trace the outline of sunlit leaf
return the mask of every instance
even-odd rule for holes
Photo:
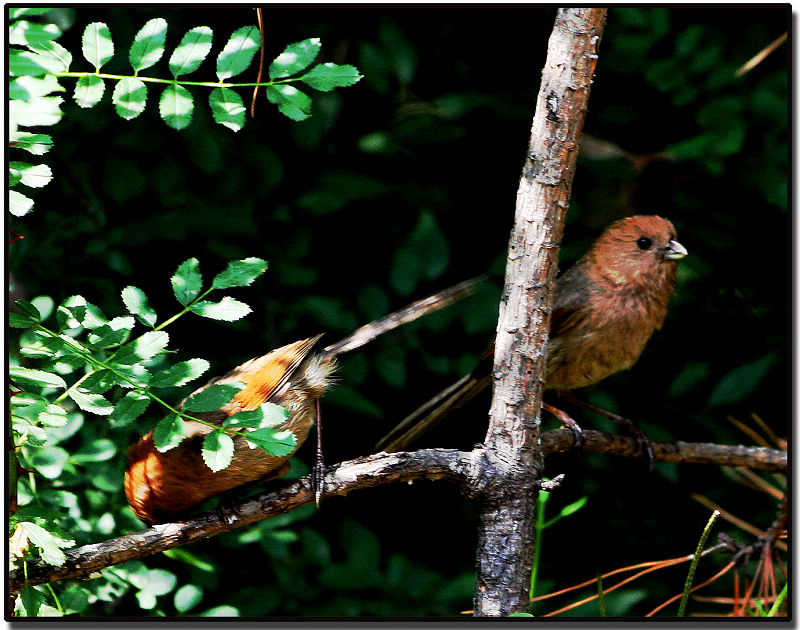
[[[182,86],[178,85],[169,85],[164,91],[159,102],[159,109],[162,119],[171,127],[177,130],[184,129],[190,124],[194,107],[193,98],[189,90]]]
[[[93,65],[97,71],[114,56],[114,46],[109,28],[105,23],[94,22],[88,25],[84,31],[82,39],[82,52],[87,61]]]
[[[129,52],[129,60],[134,71],[138,72],[154,65],[163,55],[167,29],[167,22],[162,18],[155,18],[148,21],[137,34]]]
[[[207,56],[212,47],[213,34],[211,28],[200,26],[192,29],[185,34],[180,43],[171,56],[169,62],[170,72],[176,77],[190,73],[196,70]]]
[[[253,26],[239,28],[233,33],[218,57],[216,74],[221,81],[237,75],[244,71],[249,65],[260,46],[260,33],[257,27]]]

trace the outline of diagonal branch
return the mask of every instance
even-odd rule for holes
[[[66,579],[87,578],[105,568],[202,540],[314,502],[310,479],[306,477],[275,490],[262,492],[236,506],[237,520],[231,525],[226,525],[216,512],[208,512],[188,521],[155,526],[143,531],[83,546],[67,553],[65,565],[56,567],[40,562],[27,563],[28,582],[32,585],[48,583]],[[469,478],[474,475],[479,451],[463,452],[452,449],[430,449],[413,452],[383,453],[341,463],[327,469],[325,479],[325,497],[343,496],[354,490],[365,489],[391,483],[418,480],[443,480],[457,484],[466,492]],[[736,466],[775,472],[785,472],[787,468],[787,453],[776,449],[677,442],[673,443],[653,443],[656,461]],[[630,438],[586,430],[584,450],[630,457],[636,456],[636,442]],[[547,454],[572,449],[573,434],[564,428],[542,433],[542,453]],[[25,583],[23,569],[17,569],[9,573],[9,592],[13,597]]]

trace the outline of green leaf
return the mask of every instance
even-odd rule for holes
[[[27,197],[15,190],[11,190],[8,194],[9,202],[9,211],[12,215],[20,217],[25,215],[33,209],[33,201]]]
[[[224,296],[220,302],[215,303],[208,301],[201,301],[191,306],[190,310],[200,316],[219,321],[236,321],[249,314],[252,310],[248,305],[228,296]]]
[[[198,68],[211,50],[213,35],[211,28],[200,26],[192,29],[185,34],[180,43],[171,56],[169,62],[169,68],[174,77],[191,73]]]
[[[68,72],[72,57],[71,53],[57,42],[51,41],[43,41],[31,46],[32,50],[9,54],[9,68],[11,76],[27,75],[36,76],[44,74],[56,74]]]
[[[19,385],[30,384],[45,387],[49,387],[66,388],[66,382],[58,375],[43,371],[17,366],[9,366],[9,377]]]
[[[235,413],[224,420],[223,426],[234,428],[248,428],[257,429],[277,426],[286,422],[289,418],[290,414],[289,410],[274,403],[267,402],[261,404],[259,408],[254,410]]]
[[[270,65],[269,70],[270,79],[275,80],[293,75],[301,71],[310,65],[315,59],[320,51],[321,45],[319,38],[311,38],[302,41],[290,44]]]
[[[147,22],[137,34],[129,52],[129,60],[135,73],[154,65],[163,55],[167,29],[167,22],[162,18],[153,18]]]
[[[174,294],[177,299],[184,307],[190,303],[199,295],[202,288],[202,276],[199,269],[199,261],[195,258],[191,258],[180,265],[171,279]]]
[[[26,321],[26,325],[15,327],[30,327],[38,323],[42,320],[42,315],[38,308],[33,303],[23,300],[18,300],[14,303],[21,313],[9,312],[10,325],[15,326],[11,323],[12,315]]]
[[[218,56],[216,73],[220,81],[237,75],[244,71],[249,65],[260,46],[260,32],[256,26],[247,26],[239,29],[234,32]]]
[[[183,361],[176,364],[165,370],[161,370],[155,373],[150,381],[151,387],[173,387],[183,385],[200,376],[208,370],[210,366],[209,362],[203,359],[195,358],[187,361]]]
[[[113,428],[119,428],[127,425],[143,414],[149,404],[151,399],[139,390],[134,390],[127,393],[125,397],[116,404],[114,411],[110,414],[109,419]]]
[[[144,292],[136,286],[128,286],[123,289],[121,294],[122,300],[129,312],[145,325],[152,327],[157,320],[157,316],[154,310],[150,306],[147,298]]]
[[[25,8],[9,8],[9,19],[13,21],[25,16],[34,16],[43,15],[53,10],[51,7],[35,7],[31,8],[27,7]]]
[[[114,406],[100,394],[91,393],[81,388],[72,388],[67,391],[69,396],[82,410],[99,415],[108,415],[112,413]]]
[[[296,88],[290,85],[280,85],[276,86],[267,86],[266,91],[268,100],[278,106],[279,111],[291,119],[297,121],[301,121],[310,117],[311,102],[311,98]]]
[[[211,93],[209,97],[209,102],[214,119],[217,123],[236,131],[240,130],[245,124],[246,109],[240,96],[233,90],[229,88],[215,88]]]
[[[227,268],[213,279],[212,286],[215,289],[225,289],[235,287],[250,286],[254,280],[265,272],[268,267],[268,263],[260,258],[251,257],[241,260],[229,262]]]
[[[77,105],[82,108],[90,108],[100,102],[104,93],[105,85],[104,80],[95,75],[87,75],[79,78],[76,84],[73,97]]]
[[[39,97],[28,99],[32,102],[27,102],[23,100],[12,100],[8,103],[9,121],[14,122],[20,127],[48,126],[58,123],[63,115],[60,107],[63,102],[63,97]],[[22,83],[24,77],[14,81],[18,84]],[[51,79],[57,83],[52,75],[48,75],[47,79]],[[42,82],[35,79],[29,79],[33,81]],[[43,83],[47,84],[46,79]]]
[[[19,148],[35,155],[42,155],[51,149],[53,145],[51,136],[44,134],[35,134],[24,131],[17,131],[9,134],[9,146],[13,148]]]
[[[193,98],[189,90],[182,86],[178,85],[169,85],[162,94],[159,103],[159,111],[162,118],[171,128],[178,130],[184,129],[190,124],[194,107]]]
[[[96,348],[107,348],[121,345],[127,341],[134,326],[135,322],[133,317],[116,317],[107,323],[93,329],[87,338],[88,344]]]
[[[114,362],[126,365],[130,365],[137,362],[149,360],[164,350],[168,344],[169,338],[168,334],[163,331],[148,331],[136,340],[129,343],[116,352],[113,358]]]
[[[325,63],[315,67],[300,79],[312,88],[326,92],[338,87],[345,87],[350,86],[358,82],[363,77],[359,73],[357,68],[351,65],[339,65],[331,63]]]
[[[297,444],[296,436],[290,431],[277,431],[272,428],[264,428],[244,434],[245,439],[250,443],[255,445],[263,449],[270,454],[279,457],[284,457],[290,455],[296,450]]]
[[[730,371],[722,377],[708,399],[708,406],[716,406],[732,404],[744,400],[751,395],[764,379],[768,371],[776,361],[777,357],[775,353],[768,353],[760,358],[737,367]]]
[[[182,404],[182,408],[187,411],[206,412],[218,410],[231,401],[238,392],[246,387],[244,383],[237,382],[226,384],[213,384],[198,391],[189,396]]]
[[[104,438],[94,440],[77,450],[71,458],[73,462],[83,465],[98,462],[107,461],[113,458],[117,453],[117,447],[111,439]]]
[[[38,617],[42,607],[45,606],[47,601],[44,595],[32,585],[26,583],[20,591],[21,609],[15,610],[15,616],[24,617]]]
[[[110,32],[106,24],[95,22],[88,25],[84,31],[82,39],[82,52],[87,61],[93,65],[97,71],[114,56],[114,46]]]
[[[234,452],[234,443],[232,438],[228,435],[220,431],[214,431],[205,436],[203,441],[202,454],[203,460],[206,464],[214,473],[228,467],[233,458]]]
[[[145,109],[147,97],[147,89],[145,84],[137,78],[126,77],[117,82],[112,97],[112,101],[116,107],[117,114],[124,119],[130,120],[141,114]]]
[[[33,46],[56,39],[62,34],[57,25],[52,23],[42,24],[21,20],[10,25],[7,44],[14,46]]]
[[[52,177],[52,172],[49,166],[42,164],[34,165],[24,162],[16,162],[9,162],[9,173],[19,175],[22,184],[32,188],[41,188],[51,181]]]
[[[57,536],[40,526],[30,522],[20,522],[18,526],[24,528],[29,541],[39,549],[43,561],[53,566],[62,566],[66,560],[66,556],[60,549],[69,548],[75,546],[75,541],[62,538]]]
[[[159,452],[166,452],[179,445],[185,437],[185,423],[181,417],[175,413],[161,420],[154,429],[153,436],[154,445]]]

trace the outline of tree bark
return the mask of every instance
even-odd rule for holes
[[[550,40],[533,122],[528,154],[518,188],[515,221],[509,245],[504,294],[501,300],[494,359],[494,392],[485,447],[477,451],[479,462],[472,483],[479,514],[475,616],[505,616],[528,611],[531,568],[533,563],[535,507],[544,460],[539,445],[540,408],[545,376],[547,338],[560,243],[598,49],[607,10],[595,8],[559,9]]]

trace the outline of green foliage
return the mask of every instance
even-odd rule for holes
[[[112,102],[118,115],[125,120],[133,120],[145,111],[148,94],[147,83],[167,83],[158,100],[159,115],[169,127],[181,131],[190,125],[195,107],[193,94],[185,85],[210,87],[209,104],[215,121],[236,132],[245,124],[245,110],[241,97],[231,88],[258,85],[266,86],[268,99],[291,120],[304,120],[311,115],[311,97],[288,83],[299,81],[320,92],[353,85],[362,78],[354,66],[329,63],[321,64],[302,74],[316,58],[321,46],[319,38],[314,38],[291,44],[270,64],[270,82],[260,83],[228,84],[223,82],[248,70],[262,43],[257,27],[249,26],[235,30],[217,57],[216,68],[217,82],[183,82],[178,78],[197,71],[212,49],[213,31],[207,26],[195,27],[186,32],[170,56],[168,65],[172,80],[140,76],[140,72],[158,64],[165,52],[168,23],[162,18],[152,18],[137,33],[128,51],[128,59],[134,76],[101,74],[101,68],[113,60],[115,47],[109,27],[105,23],[93,22],[85,27],[81,43],[82,57],[95,68],[93,73],[69,71],[74,55],[54,40],[62,34],[55,24],[38,24],[22,19],[43,14],[40,9],[14,9],[10,11],[9,53],[11,146],[30,149],[33,134],[23,131],[21,127],[53,125],[61,119],[63,98],[49,96],[52,92],[64,90],[57,80],[61,78],[77,78],[72,98],[82,108],[91,108],[101,102],[105,91],[105,80],[115,80]],[[10,165],[10,186],[22,185],[33,188],[44,186],[53,178],[49,166],[13,161]],[[15,189],[11,192],[9,210],[16,216],[23,216],[33,208],[33,201]],[[49,148],[50,137],[37,134],[36,149],[42,153]]]
[[[261,87],[256,116],[241,130],[253,87],[219,80],[215,65],[229,35],[253,20],[252,8],[199,6],[190,10],[110,5],[10,12],[10,65],[40,72],[41,65],[64,63],[36,43],[56,41],[71,54],[76,77],[34,74],[9,77],[11,161],[49,165],[55,178],[43,188],[31,188],[12,174],[10,227],[25,237],[9,245],[10,288],[21,308],[10,313],[9,349],[12,365],[56,375],[69,386],[83,373],[85,360],[69,351],[71,340],[96,343],[103,357],[148,331],[169,331],[166,353],[153,358],[148,392],[169,403],[191,394],[198,381],[287,342],[325,331],[326,343],[418,297],[489,269],[494,279],[468,300],[343,357],[335,387],[322,403],[326,463],[364,456],[391,425],[470,369],[494,333],[516,188],[555,8],[543,6],[464,7],[432,21],[423,7],[313,5],[308,11],[276,5],[264,9],[265,84],[294,87],[312,100]],[[788,324],[788,42],[742,77],[735,70],[787,29],[786,10],[763,5],[748,7],[611,7],[603,39],[560,256],[565,270],[612,219],[633,212],[658,213],[672,220],[690,254],[680,265],[677,290],[665,323],[634,367],[601,383],[586,396],[635,420],[652,438],[703,442],[750,443],[725,418],[745,420],[755,411],[781,436],[790,417],[786,384]],[[40,613],[98,617],[454,615],[472,606],[475,520],[468,505],[441,483],[420,483],[359,493],[290,513],[194,545],[105,570],[98,579],[27,588],[21,597]],[[536,592],[554,591],[626,564],[682,554],[697,543],[696,523],[707,518],[687,497],[701,492],[762,529],[775,519],[769,499],[747,499],[711,466],[660,466],[649,476],[635,460],[570,453],[547,458],[547,475],[567,474],[547,510],[592,496],[585,506],[545,530]],[[54,510],[65,540],[94,544],[141,527],[125,504],[122,477],[126,448],[164,417],[166,442],[180,438],[179,421],[137,386],[106,385],[118,377],[101,370],[81,386],[115,406],[108,416],[84,411],[57,386],[27,380],[32,391],[15,396],[14,424],[26,435],[21,458],[35,472],[20,474],[20,504]],[[228,323],[190,316],[167,327],[176,296],[163,281],[180,262],[194,257],[219,269],[253,254],[271,261],[268,283],[253,290],[252,316]],[[485,436],[488,395],[474,399],[419,446],[470,449]],[[607,614],[643,614],[681,589],[684,571],[675,579],[643,578],[636,589],[606,597]],[[142,25],[163,16],[169,24],[160,60],[135,76],[127,55]],[[153,113],[168,85],[181,85],[193,95],[191,123],[177,134]],[[141,80],[150,96],[143,114],[124,122],[109,103],[122,78]],[[287,48],[317,38],[325,44],[308,67],[276,80],[267,69]],[[347,553],[353,537],[369,536],[354,521],[378,542],[368,570],[380,587],[368,586]],[[180,310],[200,299],[211,278],[195,283],[190,265],[178,275]],[[262,410],[226,426],[272,429],[281,421]],[[339,81],[326,64],[335,63],[344,78],[365,74],[357,90],[323,90]],[[76,293],[108,316],[87,329],[85,306],[65,304]],[[306,444],[291,461],[293,478],[307,473],[313,450]],[[583,428],[601,428],[601,419],[568,405]],[[107,24],[109,35],[85,44],[86,25]],[[295,123],[267,103],[270,95],[292,116],[313,115]],[[729,582],[708,587],[708,595],[731,597]],[[713,604],[692,603],[692,613],[720,614]],[[63,337],[35,333],[37,324],[55,330],[63,319]],[[591,153],[592,139],[610,143],[610,152]],[[339,580],[319,580],[329,565]],[[140,596],[148,579],[162,585]],[[127,95],[122,111],[141,102]],[[167,112],[181,121],[177,100]]]

